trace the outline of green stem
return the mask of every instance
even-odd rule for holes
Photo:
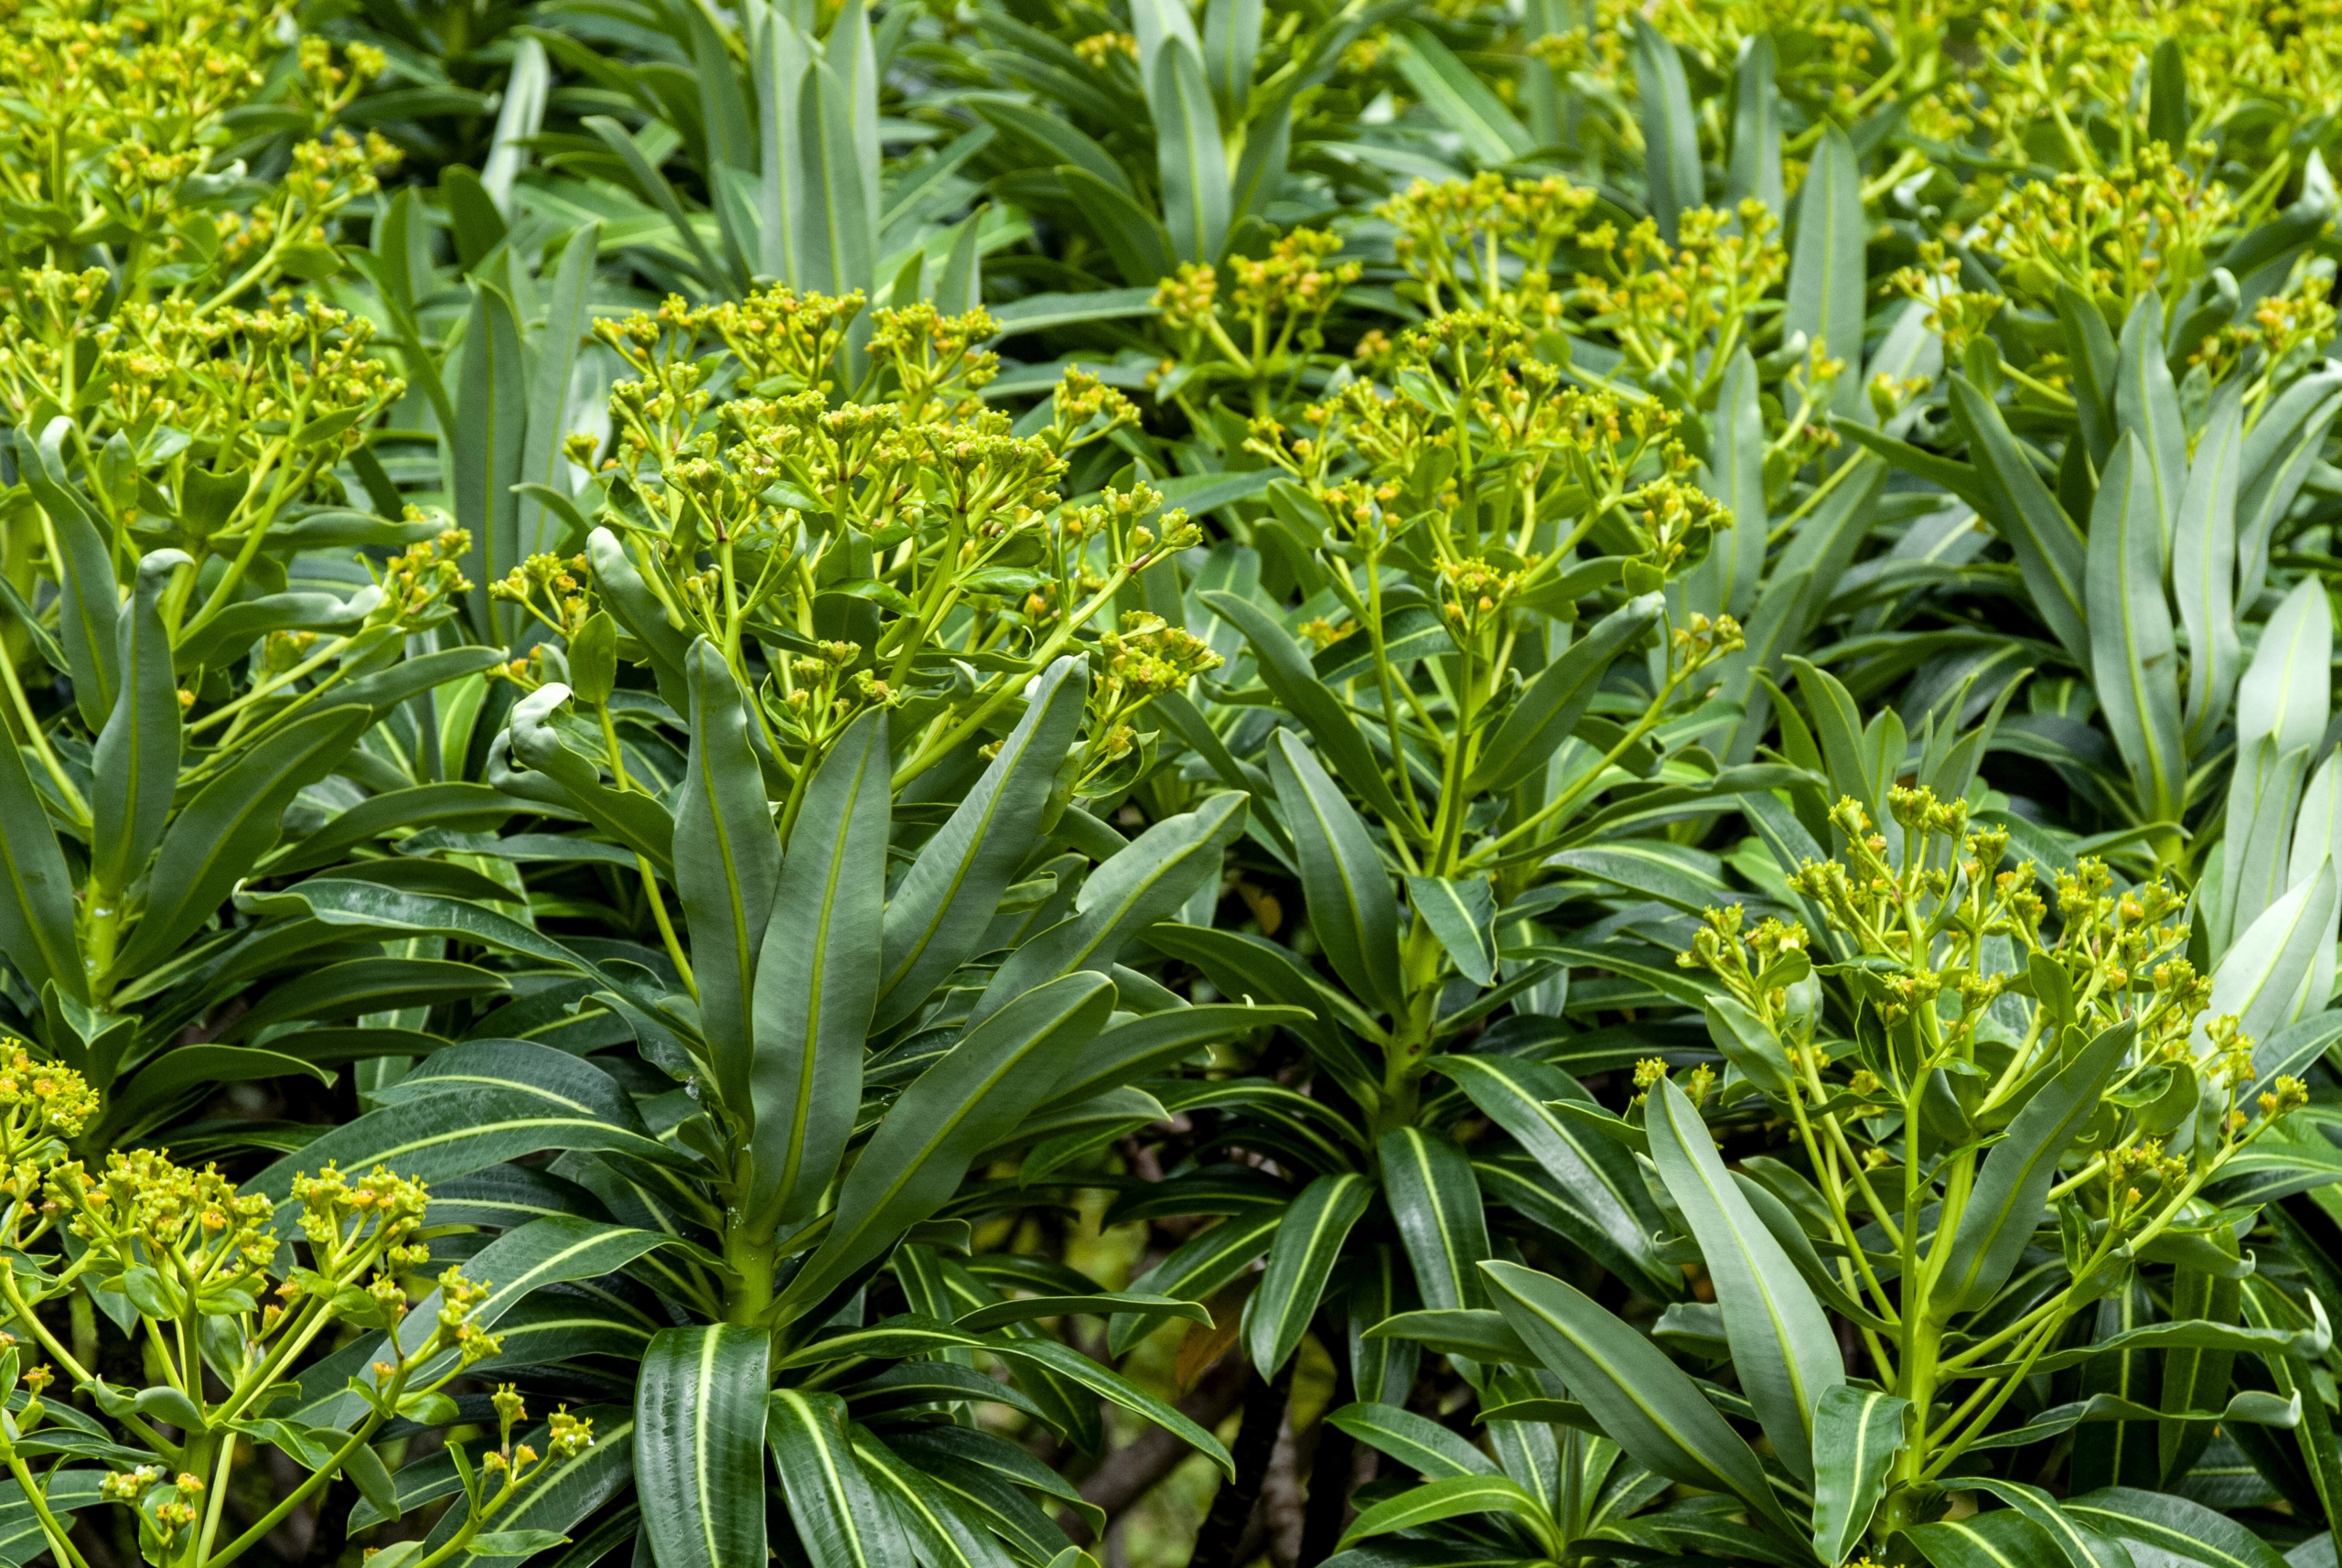
[[[73,1568],[89,1568],[87,1562],[70,1541],[69,1530],[60,1524],[48,1507],[44,1490],[23,1460],[11,1453],[7,1459],[8,1467],[35,1512],[49,1542],[60,1560]]]
[[[379,1409],[370,1413],[341,1448],[249,1529],[215,1555],[204,1558],[198,1568],[223,1568],[266,1538],[283,1520],[339,1475],[342,1465],[380,1429],[384,1418]],[[406,1374],[402,1369],[384,1399],[394,1405],[398,1389]]]

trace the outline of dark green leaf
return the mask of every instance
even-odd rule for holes
[[[1263,1379],[1273,1378],[1297,1348],[1315,1317],[1327,1281],[1353,1227],[1365,1212],[1374,1192],[1367,1177],[1353,1172],[1318,1176],[1293,1202],[1271,1248],[1260,1286],[1247,1303],[1243,1330],[1248,1353]]]
[[[760,1568],[767,1556],[762,1453],[767,1432],[769,1333],[762,1329],[725,1324],[665,1329],[651,1337],[636,1384],[635,1474],[645,1530],[661,1568]]]

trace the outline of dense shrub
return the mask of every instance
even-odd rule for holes
[[[83,1568],[365,1562],[381,1568],[808,1568],[1681,1563],[2332,1564],[2342,1485],[2329,1296],[2341,1303],[2340,715],[2334,709],[2337,45],[2319,8],[1262,2],[699,5],[679,0],[9,3],[0,54],[0,1561]]]

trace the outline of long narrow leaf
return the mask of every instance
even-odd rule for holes
[[[636,1384],[635,1474],[644,1528],[661,1568],[759,1568],[767,1555],[762,1477],[768,1378],[769,1333],[731,1324],[668,1328],[651,1337]]]
[[[754,1005],[757,1037],[751,1084],[755,1118],[750,1213],[764,1223],[794,1221],[810,1214],[838,1166],[860,1098],[864,1046],[877,993],[890,799],[886,714],[882,708],[855,720],[807,781],[773,897],[781,925],[768,925],[757,965]]]

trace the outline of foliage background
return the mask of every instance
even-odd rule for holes
[[[2333,648],[2334,20],[2314,7],[1458,4],[800,5],[546,0],[522,6],[325,0],[305,6],[16,7],[5,48],[5,615],[16,771],[0,770],[0,989],[16,1031],[99,1093],[72,1153],[167,1147],[277,1199],[329,1152],[352,1171],[505,1095],[550,1094],[527,1061],[443,1050],[515,1039],[605,1067],[615,1132],[538,1132],[433,1167],[433,1273],[559,1212],[670,1240],[596,1274],[649,1333],[857,1329],[793,1297],[756,1168],[747,1062],[822,1030],[818,983],[768,1004],[755,936],[733,973],[715,934],[780,877],[782,942],[894,949],[908,877],[1026,712],[1071,763],[1038,784],[1020,843],[951,961],[873,998],[820,1188],[932,1059],[1022,985],[1107,975],[1118,1028],[1221,1007],[964,1149],[936,1209],[888,1211],[885,1277],[847,1311],[962,1318],[982,1301],[1133,1292],[1207,1304],[1214,1326],[1094,1300],[1031,1321],[1128,1380],[1104,1397],[1036,1371],[1033,1412],[984,1418],[1111,1514],[1106,1563],[1325,1562],[1359,1513],[1394,1506],[1346,1563],[1739,1560],[2184,1560],[2269,1563],[2331,1561],[2337,1234]],[[2030,1102],[2111,1030],[2136,1030],[2106,1125],[2041,1133],[2058,1187],[2004,1228],[2014,1276],[1931,1308],[1856,1274],[1855,1172],[1932,1161],[1906,1220],[1982,1181]],[[1664,1385],[1757,1446],[1798,1520],[1784,1536],[1722,1521],[1735,1453],[1669,1462],[1627,1433],[1482,1280],[1488,1259],[1547,1272],[1703,1380]],[[1867,1391],[1931,1408],[1898,1331],[1969,1348],[2036,1310],[2051,1318],[1954,1422],[1991,1461],[1929,1475],[1916,1442],[1836,1506],[1816,1495],[1826,1401],[1767,1392],[1826,1336]],[[839,1561],[785,1484],[770,1511],[665,1496],[642,1447],[540,1560]],[[1873,940],[1800,864],[1864,855],[1923,905],[2033,865],[1966,946]],[[253,1547],[289,1563],[449,1534],[330,1476]],[[589,1338],[514,1373],[532,1394],[624,1418],[644,1359]],[[124,1390],[158,1381],[100,1291],[59,1286],[49,1332]],[[382,1461],[401,1475],[495,1423],[481,1380],[392,1417]],[[1716,1133],[1742,1200],[1714,1223],[1683,1200],[1646,1099]],[[248,1432],[221,1450],[242,1528],[317,1467]],[[75,1528],[90,1567],[209,1553],[96,1509]],[[791,882],[807,819],[877,888],[859,905]],[[1767,915],[1806,926],[1810,974],[1731,966]],[[1238,1476],[1166,1434],[1154,1397],[1218,1432]],[[1142,880],[1125,923],[1092,913],[1108,862]],[[1910,980],[1948,1033],[1897,1058]],[[1058,1543],[1001,1525],[985,1550],[1045,1563]],[[1739,1290],[1814,1304],[1759,1335]],[[774,850],[695,854],[762,811]],[[623,1159],[700,1161],[668,1191]],[[1076,655],[1059,708],[1026,683]]]

